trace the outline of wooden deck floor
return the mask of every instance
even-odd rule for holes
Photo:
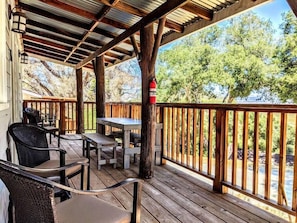
[[[173,223],[177,222],[192,223],[204,222],[208,223],[213,222],[217,223],[222,222],[234,223],[249,222],[259,223],[266,222],[288,222],[282,219],[260,209],[229,194],[222,195],[212,191],[212,186],[170,165],[155,166],[155,175],[151,180],[146,180],[143,187],[142,199],[141,222],[144,223],[164,222]],[[114,170],[111,165],[105,165],[101,170],[97,170],[95,161],[97,157],[93,151],[91,163],[91,188],[96,189],[109,186],[128,177],[138,177],[138,166],[135,164],[131,164],[131,168],[127,170],[122,169],[120,165]],[[128,187],[112,193],[103,194],[101,198],[116,205],[127,209],[131,209],[131,199],[132,187]],[[67,154],[68,158],[82,156],[82,141],[71,141],[61,140],[61,147],[67,150]],[[74,178],[72,181],[73,186],[79,188],[80,185],[79,178]],[[119,147],[118,152],[120,158],[121,149]]]

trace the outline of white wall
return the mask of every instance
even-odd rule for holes
[[[18,53],[20,44],[19,36],[11,31],[11,22],[8,18],[8,4],[11,4],[12,9],[14,6],[14,0],[0,0],[0,159],[6,160],[6,150],[8,146],[7,133],[7,129],[10,123],[20,121],[22,105],[21,102],[21,83],[20,76],[21,68],[19,65],[19,58]],[[8,192],[2,181],[0,181],[0,223],[6,223],[8,219],[7,209],[9,200],[8,199]]]

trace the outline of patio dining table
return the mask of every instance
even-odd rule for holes
[[[130,166],[130,156],[136,154],[140,154],[140,147],[138,147],[130,148],[130,136],[131,130],[137,130],[141,129],[141,120],[134,119],[128,118],[97,118],[96,121],[97,125],[104,125],[117,128],[122,130],[123,132],[123,140],[122,144],[123,152],[123,168],[127,170]]]

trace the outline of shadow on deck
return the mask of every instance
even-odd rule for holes
[[[189,174],[174,165],[168,164],[161,166],[156,166],[153,178],[145,181],[143,188],[142,199],[141,222],[144,223],[164,222],[173,223],[177,222],[190,223],[206,222],[207,223],[213,222],[217,223],[222,222],[234,223],[243,222],[253,222],[257,223],[266,222],[287,222],[287,221],[248,203],[229,194],[219,194],[212,191],[212,186],[204,181],[199,179],[200,175]],[[96,189],[109,186],[129,177],[138,177],[138,164],[131,164],[131,168],[127,170],[122,169],[120,163],[116,169],[112,168],[112,165],[104,165],[100,171],[96,169],[96,156],[95,152],[91,152],[91,188]],[[117,206],[131,209],[132,184],[131,187],[127,187],[112,193],[104,194],[101,198]],[[61,147],[66,149],[68,158],[82,156],[82,141],[69,141],[61,140]],[[80,182],[78,177],[71,181],[73,187],[80,188]],[[121,164],[121,149],[118,147],[118,155],[119,161]]]

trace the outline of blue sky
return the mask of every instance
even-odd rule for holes
[[[272,2],[268,3],[266,3],[252,10],[253,11],[262,17],[263,17],[270,20],[273,24],[275,28],[278,28],[281,22],[281,15],[282,13],[290,10],[290,8],[286,0],[273,0]]]
[[[282,13],[289,11],[291,9],[288,4],[286,0],[272,0],[271,2],[265,3],[250,10],[256,13],[261,17],[266,18],[264,19],[269,19],[272,23],[275,29],[277,30],[282,21]],[[160,47],[160,51],[167,50],[171,48],[174,44],[178,44],[179,39],[173,42]]]

